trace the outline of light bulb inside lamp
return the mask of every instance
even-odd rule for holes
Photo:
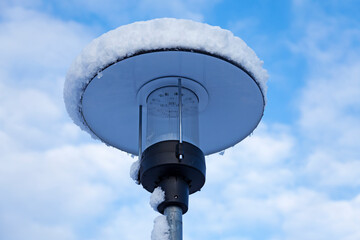
[[[196,146],[199,146],[199,127],[198,108],[199,102],[198,98],[194,92],[184,87],[181,88],[181,100],[182,106],[180,111],[179,104],[179,86],[168,86],[157,89],[150,93],[147,99],[147,116],[146,139],[146,147],[148,147],[159,142],[171,140],[180,140],[180,121],[179,117],[181,116],[181,121],[182,127],[181,132],[183,141],[190,143]]]

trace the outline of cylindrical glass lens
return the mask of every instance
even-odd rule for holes
[[[149,94],[147,101],[147,114],[146,147],[150,146],[158,142],[169,140],[179,140],[179,87],[175,86],[161,87]],[[183,141],[199,146],[198,113],[198,106],[199,102],[195,93],[188,89],[183,88],[181,89],[182,95],[182,122],[182,137]]]

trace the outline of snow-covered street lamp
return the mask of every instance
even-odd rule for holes
[[[68,112],[76,124],[96,138],[109,145],[139,157],[139,161],[133,166],[132,173],[133,178],[151,193],[159,186],[166,196],[157,207],[158,212],[166,215],[170,226],[170,239],[182,239],[181,215],[188,211],[188,196],[201,189],[205,182],[205,156],[231,147],[249,135],[256,128],[264,112],[267,73],[262,67],[262,63],[251,49],[240,39],[227,30],[188,20],[168,19],[157,19],[149,21],[135,23],[120,27],[101,36],[90,43],[76,59],[69,70],[65,84],[64,97]]]

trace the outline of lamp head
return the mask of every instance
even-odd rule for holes
[[[255,53],[240,39],[232,35],[229,31],[188,20],[166,19],[156,19],[145,22],[140,22],[121,27],[94,40],[75,61],[68,74],[65,84],[64,97],[67,109],[74,122],[89,133],[107,144],[124,151],[141,157],[140,169],[138,179],[146,190],[151,192],[159,185],[165,190],[165,200],[157,209],[162,213],[167,206],[180,206],[184,214],[188,208],[188,195],[200,190],[205,182],[205,155],[221,151],[236,144],[246,137],[255,129],[262,117],[264,112],[267,75]]]

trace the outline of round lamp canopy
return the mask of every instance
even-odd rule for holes
[[[107,144],[137,156],[139,147],[138,139],[139,127],[139,105],[143,106],[144,115],[148,114],[148,119],[143,118],[142,122],[144,127],[154,124],[150,117],[165,114],[160,107],[164,105],[164,99],[176,94],[179,81],[181,81],[185,121],[197,124],[197,134],[190,128],[183,130],[188,132],[189,142],[193,141],[206,155],[221,151],[236,144],[246,137],[256,128],[264,112],[267,73],[262,67],[262,63],[255,54],[240,38],[233,36],[231,32],[219,28],[188,20],[166,19],[157,19],[149,21],[130,24],[109,32],[94,40],[80,55],[69,70],[65,84],[64,95],[67,110],[76,124],[89,133]],[[186,120],[186,112],[197,112],[197,117]],[[148,139],[140,146],[144,149],[153,143],[154,139]],[[143,139],[146,139],[146,131],[143,131]]]

